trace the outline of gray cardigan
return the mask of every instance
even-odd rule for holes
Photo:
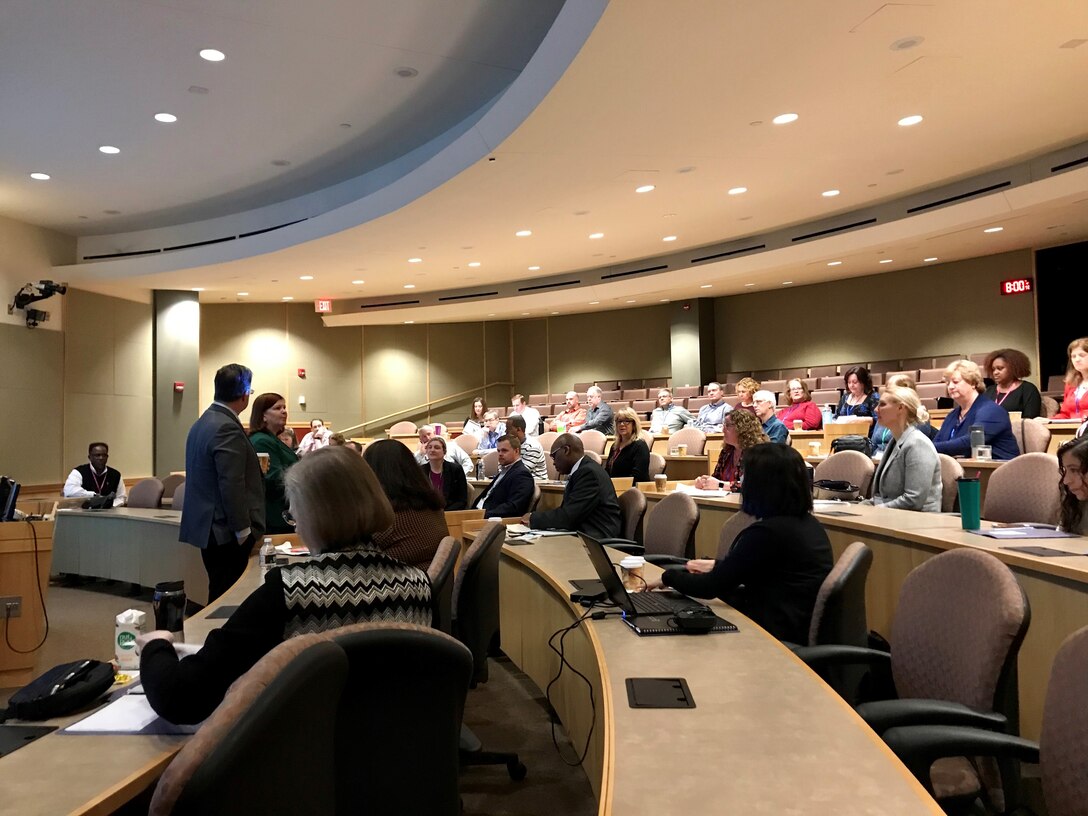
[[[942,503],[942,485],[940,461],[933,443],[921,432],[909,425],[901,437],[889,444],[875,473],[872,504],[883,507],[931,512],[940,512]]]

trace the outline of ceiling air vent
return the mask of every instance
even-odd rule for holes
[[[1065,162],[1061,164],[1051,167],[1050,173],[1054,173],[1061,172],[1084,164],[1088,164],[1088,155],[1080,158]]]
[[[82,256],[82,260],[100,260],[147,255],[160,253],[163,250],[157,249],[147,250],[106,254],[98,255]]]
[[[766,244],[760,244],[705,256],[690,259],[688,263],[693,264],[716,260],[734,256],[749,252],[759,251],[766,248]]]
[[[976,196],[985,194],[1011,186],[1011,182],[1006,180],[1002,182],[960,194],[924,204],[909,208],[906,213],[915,213],[957,202]]]
[[[437,301],[442,302],[456,301],[468,299],[494,296],[498,294],[497,290],[496,291],[485,292],[465,294],[453,296],[439,297]]]
[[[600,279],[605,280],[621,278],[642,274],[660,271],[668,269],[668,264],[661,265],[603,275]]]
[[[404,306],[419,305],[421,301],[417,300],[411,300],[407,301],[392,302],[369,304],[362,304],[359,308],[364,310],[369,309],[387,308]]]
[[[518,288],[517,292],[527,292],[536,291],[559,288],[578,285],[582,282],[579,280],[572,280],[574,281],[569,281],[546,284],[540,284],[532,286]]]
[[[840,226],[801,235],[791,238],[791,242],[796,242],[834,234],[841,232],[850,230],[869,225],[877,222],[877,217],[867,219]]]

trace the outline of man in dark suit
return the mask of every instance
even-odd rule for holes
[[[582,441],[575,434],[562,434],[554,440],[550,453],[558,473],[569,474],[561,506],[552,510],[538,511],[525,516],[522,522],[535,529],[558,529],[583,532],[597,539],[619,537],[621,530],[621,514],[614,486],[602,466],[585,456]]]
[[[209,578],[209,602],[223,594],[244,573],[254,542],[263,534],[265,514],[263,481],[258,459],[238,416],[248,406],[252,373],[247,367],[231,363],[216,372],[214,401],[190,429],[186,444],[186,491],[180,526],[180,541],[199,547]]]
[[[484,509],[486,517],[514,517],[523,515],[529,509],[535,485],[532,475],[525,464],[520,458],[520,439],[512,434],[499,437],[496,448],[500,471],[473,504],[474,508]]]

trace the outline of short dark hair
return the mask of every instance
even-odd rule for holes
[[[519,414],[511,414],[506,421],[507,426],[516,428],[521,431],[526,431],[527,427],[524,418]]]
[[[107,443],[103,442],[92,442],[88,447],[88,456],[90,456],[93,449],[97,447],[102,447],[106,449],[107,455],[109,451],[109,447]]]
[[[1030,361],[1026,354],[1018,350],[1007,348],[993,351],[986,357],[982,368],[986,375],[992,377],[991,368],[994,361],[998,359],[1003,359],[1012,378],[1018,380],[1023,379],[1031,374],[1031,368]]]
[[[233,363],[221,367],[216,373],[214,380],[214,400],[227,403],[233,402],[250,393],[252,380],[252,371],[244,365]]]
[[[414,510],[441,510],[444,506],[444,499],[432,486],[407,446],[398,441],[387,439],[373,442],[364,450],[363,457],[375,473],[395,512]]]
[[[496,441],[496,448],[498,443],[498,442],[507,441],[513,450],[520,452],[522,444],[519,438],[512,434],[505,434]]]
[[[873,389],[872,380],[869,370],[865,366],[856,365],[848,368],[844,373],[844,384],[848,386],[848,380],[851,375],[855,375],[864,388],[866,394],[870,393]]]
[[[267,392],[261,394],[254,399],[252,404],[249,425],[249,434],[267,430],[267,425],[264,420],[264,413],[279,401],[286,401],[282,395],[272,392]]]
[[[779,516],[792,516],[803,517],[812,511],[812,497],[805,463],[800,453],[791,447],[775,443],[762,443],[743,451],[742,510],[758,519]]]

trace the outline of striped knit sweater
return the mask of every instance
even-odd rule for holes
[[[417,568],[408,566],[368,544],[353,550],[324,553],[299,564],[280,568],[287,614],[284,631],[284,638],[370,621],[412,623],[429,626],[431,622],[430,585],[426,574]]]

